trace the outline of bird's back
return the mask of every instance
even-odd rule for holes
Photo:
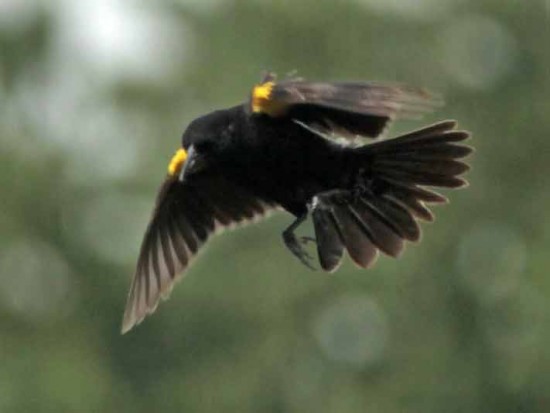
[[[275,120],[265,116],[255,116],[253,117],[242,117],[234,129],[235,139],[238,143],[231,146],[224,155],[223,165],[225,172],[236,182],[252,191],[278,203],[294,214],[301,212],[316,193],[336,188],[346,184],[350,176],[349,161],[352,155],[352,149],[335,143],[321,137],[305,127],[290,120]]]

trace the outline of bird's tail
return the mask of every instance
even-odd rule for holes
[[[456,143],[466,140],[469,136],[468,132],[456,130],[456,121],[444,121],[393,139],[366,145],[355,150],[359,165],[355,187],[320,194],[313,200],[312,215],[316,236],[320,264],[325,271],[333,271],[340,263],[345,249],[357,265],[368,269],[374,262],[379,251],[394,257],[399,255],[403,249],[405,241],[419,241],[421,233],[417,220],[433,221],[434,216],[425,204],[447,202],[447,198],[425,187],[459,188],[468,183],[459,176],[470,168],[459,160],[472,152],[473,148]]]

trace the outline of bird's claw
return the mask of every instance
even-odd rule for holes
[[[310,242],[317,242],[314,238],[305,236],[300,238],[296,237],[293,233],[286,232],[282,234],[285,244],[290,251],[307,267],[315,271],[316,267],[311,263],[315,259],[304,249],[304,245]]]
[[[317,242],[315,238],[308,236],[303,236],[299,238],[300,243],[303,245],[305,245],[311,242],[317,244]]]

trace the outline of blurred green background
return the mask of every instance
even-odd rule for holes
[[[298,1],[180,0],[141,2],[117,0],[0,0],[0,412],[400,412],[550,412],[550,97],[550,2],[546,0],[512,1],[490,0],[302,0]],[[394,124],[391,135],[440,119],[455,118],[474,135],[475,153],[469,189],[450,193],[451,205],[435,208],[437,223],[425,226],[423,243],[410,246],[399,261],[382,257],[373,271],[358,271],[348,260],[335,276],[307,270],[285,250],[279,235],[292,218],[282,213],[261,224],[218,236],[155,315],[124,337],[118,333],[130,277],[158,184],[188,122],[199,114],[243,101],[266,68],[282,75],[297,70],[301,77],[332,80],[361,79],[396,81],[427,87],[445,94],[448,106],[423,121]]]

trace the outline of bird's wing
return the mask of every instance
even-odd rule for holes
[[[361,137],[377,137],[383,132],[390,120],[397,118],[417,118],[442,105],[442,99],[422,89],[396,84],[390,84],[358,82],[313,82],[291,79],[276,82],[273,77],[267,77],[264,82],[253,88],[250,100],[250,112],[258,114],[266,114],[272,117],[289,117],[330,136],[334,135],[350,139]]]
[[[142,321],[144,317],[155,310],[161,298],[167,298],[174,284],[189,266],[193,258],[210,237],[219,230],[252,221],[265,216],[267,212],[276,208],[275,204],[259,199],[231,183],[221,175],[209,171],[182,182],[178,181],[176,176],[167,176],[159,191],[152,217],[145,234],[127,301],[122,327],[123,334]]]

